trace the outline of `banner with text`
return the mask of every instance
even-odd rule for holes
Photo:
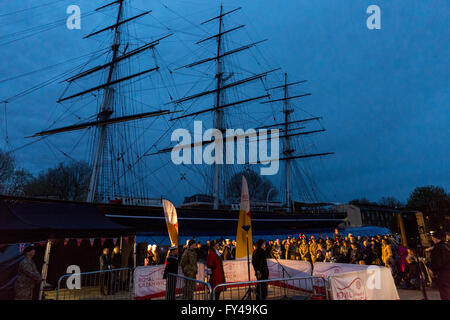
[[[163,277],[165,265],[157,265],[155,266],[140,267],[136,268],[134,275],[135,291],[135,299],[149,299],[161,297],[165,296],[166,281]],[[281,263],[279,265],[275,259],[267,259],[269,271],[269,279],[273,279],[299,277],[310,277],[312,269],[310,262],[290,260],[277,260]],[[246,258],[234,260],[227,260],[223,262],[225,278],[227,283],[248,281],[248,266]],[[287,286],[296,289],[311,291],[312,287],[308,281],[290,281],[274,283],[271,285]],[[206,267],[204,263],[198,263],[198,267],[197,280],[205,281],[205,269]],[[254,270],[250,261],[250,280],[255,281],[256,279]],[[181,268],[179,268],[178,274],[182,274]]]
[[[332,263],[321,263],[319,262],[314,264],[313,275],[323,277],[329,280],[331,292],[331,296],[333,300],[398,300],[399,298],[397,290],[391,272],[388,268],[379,266]]]
[[[166,286],[166,281],[163,277],[165,266],[164,264],[152,266],[137,267],[134,272],[135,295],[135,299],[140,300],[156,298],[165,296]],[[196,279],[201,281],[205,281],[205,263],[198,263],[198,271]],[[177,289],[182,287],[182,281],[177,282]],[[177,274],[183,274],[180,266]]]

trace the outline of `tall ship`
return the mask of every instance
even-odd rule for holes
[[[135,8],[129,0],[117,0],[102,6],[91,12],[112,19],[85,36],[86,40],[99,48],[89,54],[89,60],[63,73],[59,79],[65,86],[46,128],[29,136],[33,143],[47,143],[53,146],[67,158],[87,161],[89,169],[86,191],[81,200],[93,204],[112,220],[151,234],[166,234],[165,218],[160,199],[166,198],[176,203],[181,235],[229,235],[235,233],[238,219],[241,176],[246,176],[249,184],[253,232],[263,234],[297,233],[307,229],[329,229],[346,224],[347,214],[334,209],[334,204],[325,200],[312,176],[310,161],[332,155],[329,151],[315,151],[314,136],[323,133],[322,117],[310,113],[302,104],[311,94],[300,89],[307,87],[307,81],[288,74],[264,55],[267,39],[256,38],[255,30],[248,30],[244,24],[235,23],[242,9],[219,7],[216,14],[196,23],[168,8],[181,21],[187,22],[187,28],[172,27],[161,21],[152,11]],[[189,141],[174,134],[178,130],[191,134]],[[263,175],[264,169],[277,167],[276,174]],[[266,156],[270,153],[276,157],[261,157],[262,145],[268,148]],[[215,161],[209,164],[204,155],[209,153]],[[41,198],[34,201],[49,202],[61,201]],[[182,158],[184,162],[176,164],[173,157]],[[31,198],[17,198],[19,202]],[[232,158],[224,160],[231,152]]]

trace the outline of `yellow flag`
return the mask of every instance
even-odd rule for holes
[[[170,239],[172,246],[174,246],[174,245],[178,247],[178,225],[176,208],[175,207],[171,201],[164,199],[162,201],[164,210],[166,223]]]
[[[248,231],[248,251],[249,255],[252,255],[253,249],[252,235],[249,194],[247,182],[244,176],[242,176],[241,201],[240,205],[239,218],[237,230],[236,245],[236,259],[247,257],[247,232],[241,227],[249,224],[250,228]]]

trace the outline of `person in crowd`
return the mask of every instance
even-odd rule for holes
[[[437,283],[439,289],[441,300],[450,300],[450,244],[446,241],[446,237],[445,233],[440,230],[431,233],[431,237],[434,244],[434,247],[431,252],[431,262],[430,266],[433,273],[436,277]]]
[[[348,235],[348,240],[351,248],[351,244],[354,243],[356,244],[357,241],[356,240],[352,234],[350,232]]]
[[[339,239],[337,239],[333,244],[332,248],[331,249],[332,252],[334,257],[336,258],[336,261],[340,261],[341,259],[340,253],[341,243]]]
[[[294,260],[296,260],[297,250],[297,245],[296,247],[295,239],[291,239],[290,242],[288,251],[289,255],[289,259]]]
[[[318,240],[318,244],[319,244],[323,247],[325,243],[324,238],[323,240],[323,236],[321,233],[320,236]]]
[[[334,263],[336,262],[336,258],[333,256],[333,252],[331,251],[327,251],[325,256],[325,260],[324,258],[323,262]]]
[[[223,260],[232,260],[232,251],[230,239],[225,239],[223,243],[223,249],[222,256]]]
[[[332,240],[327,237],[326,241],[325,242],[325,247],[326,251],[332,251],[333,249],[333,245],[334,247]]]
[[[122,258],[119,245],[118,247],[117,245],[116,248],[115,246],[111,255],[111,269],[114,271],[111,271],[111,289],[112,287],[111,293],[114,294],[119,290],[119,285],[120,281],[119,276],[120,276],[119,271],[116,270],[122,268]]]
[[[42,280],[41,276],[37,269],[35,262],[33,260],[35,253],[35,246],[29,246],[24,249],[23,255],[24,257],[19,264],[18,271],[18,276],[14,284],[15,300],[32,300],[35,286],[39,284]]]
[[[273,244],[271,248],[271,252],[270,256],[271,258],[280,259],[281,257],[281,246],[280,241],[281,240],[277,239],[276,240]]]
[[[298,249],[301,261],[309,261],[310,259],[310,255],[308,243],[306,242],[306,238],[303,238],[300,245]]]
[[[196,246],[196,241],[192,239],[187,242],[187,247],[184,251],[181,257],[180,263],[184,276],[190,278],[195,279],[197,274],[198,269],[197,264],[197,254],[195,250]],[[187,279],[186,278],[183,292],[183,296],[184,300],[193,300],[193,294],[195,286],[195,282]]]
[[[343,239],[342,244],[339,248],[339,258],[337,262],[342,263],[348,263],[350,259],[349,254],[350,250],[349,246],[348,241],[344,240]]]
[[[111,294],[111,282],[110,280],[111,276],[111,272],[105,272],[106,270],[110,270],[111,268],[111,259],[109,255],[109,251],[108,247],[103,249],[103,254],[101,255],[99,259],[100,271],[105,271],[100,273],[99,281],[100,287],[100,293],[103,295],[107,295]],[[106,286],[106,293],[105,290],[105,284]]]
[[[325,258],[324,254],[323,253],[323,249],[321,245],[318,245],[317,254],[316,252],[315,262],[324,262]]]
[[[157,265],[161,263],[161,257],[158,246],[155,244],[153,245],[152,246],[152,260],[151,264],[153,265]]]
[[[413,255],[408,255],[406,258],[406,264],[403,279],[403,284],[405,288],[420,290],[420,269],[419,264],[417,258]]]
[[[314,264],[316,260],[317,255],[318,245],[315,239],[315,236],[313,235],[310,236],[311,240],[309,246],[309,251],[311,259],[311,263]]]
[[[403,275],[405,271],[407,262],[406,259],[408,255],[408,249],[405,247],[400,243],[397,246],[397,255],[399,259],[399,272]]]
[[[371,247],[373,258],[373,264],[376,265],[380,266],[382,265],[381,254],[381,248],[377,243],[377,239],[376,241],[375,239],[371,241]]]
[[[231,255],[233,260],[236,259],[236,241],[234,240],[232,240],[231,245]]]
[[[177,246],[173,246],[169,248],[168,255],[166,259],[165,267],[163,275],[163,279],[166,279],[166,300],[175,300],[176,288],[177,278],[173,276],[168,276],[169,273],[174,274],[178,274],[178,250]]]
[[[206,261],[207,255],[207,251],[205,255],[205,252],[201,243],[199,242],[197,242],[197,246],[195,250],[196,250],[197,256],[198,261]]]
[[[152,245],[148,245],[146,255],[144,259],[144,266],[148,266],[152,265],[153,260],[153,256]]]
[[[290,254],[289,250],[290,246],[290,240],[289,238],[285,240],[284,247],[284,251],[285,253],[284,258],[286,259],[290,259]]]
[[[373,255],[372,250],[367,240],[366,240],[362,242],[364,243],[363,244],[360,250],[361,255],[361,259],[363,260],[365,265],[371,265],[373,261]]]
[[[259,239],[256,244],[256,249],[252,256],[252,265],[254,269],[256,276],[257,280],[267,280],[269,276],[269,270],[267,264],[267,260],[265,251],[266,247],[266,243],[264,239]],[[267,282],[262,283],[257,283],[256,290],[256,300],[265,300],[267,296]]]
[[[341,238],[341,236],[339,232],[338,228],[335,228],[334,233],[334,239],[336,240],[340,240]]]
[[[362,260],[360,253],[360,251],[355,241],[351,245],[349,257],[349,262],[352,264],[359,264],[359,261]]]
[[[393,266],[393,259],[392,249],[389,241],[387,238],[383,238],[382,241],[382,261],[385,267],[392,268]]]
[[[219,242],[214,239],[211,243],[211,247],[208,253],[207,262],[207,266],[211,271],[209,282],[211,284],[211,288],[215,288],[218,285],[226,282],[223,267],[223,263],[222,258],[219,252]],[[217,301],[220,297],[220,293],[224,290],[224,287],[218,287],[215,292],[215,298]]]

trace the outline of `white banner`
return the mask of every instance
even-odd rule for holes
[[[158,297],[162,297],[165,295],[166,285],[166,281],[163,277],[165,265],[157,265],[153,266],[137,267],[134,272],[135,295],[135,299],[139,300],[142,299],[150,299]],[[205,264],[201,263],[198,263],[198,270],[196,279],[201,281],[205,281]],[[177,283],[177,288],[181,288],[183,284],[181,281]],[[183,275],[181,268],[179,267],[178,274]]]
[[[248,269],[247,258],[240,258],[242,259],[231,260],[227,260],[223,261],[224,272],[225,276],[226,282],[230,283],[231,282],[240,282],[249,281],[248,276]],[[250,281],[255,281],[256,279],[255,273],[252,265],[251,264],[251,255],[250,257]]]
[[[366,265],[331,263],[321,263],[314,264],[313,276],[321,276],[329,280],[331,288],[331,296],[333,300],[398,300],[399,296],[390,270],[385,267]]]
[[[338,274],[356,271],[366,270],[368,266],[364,265],[353,264],[335,263],[315,262],[313,270],[313,276],[320,276],[328,279],[328,277]]]
[[[135,299],[150,299],[165,296],[166,282],[163,276],[165,265],[157,265],[155,266],[139,267],[135,269],[134,275],[135,291]],[[269,271],[269,279],[296,277],[307,277],[311,275],[311,264],[308,262],[292,260],[278,260],[283,266],[285,270],[283,277],[283,270],[275,259],[267,259]],[[225,277],[227,283],[236,282],[243,282],[248,281],[248,269],[247,258],[235,260],[227,260],[223,262]],[[286,285],[304,290],[312,290],[310,283],[306,281],[289,281]],[[205,281],[205,263],[198,263],[198,267],[197,280]],[[250,258],[250,277],[251,281],[256,281],[255,273]],[[182,275],[181,267],[177,273]],[[279,286],[284,285],[280,281]],[[177,284],[181,287],[182,283]]]

